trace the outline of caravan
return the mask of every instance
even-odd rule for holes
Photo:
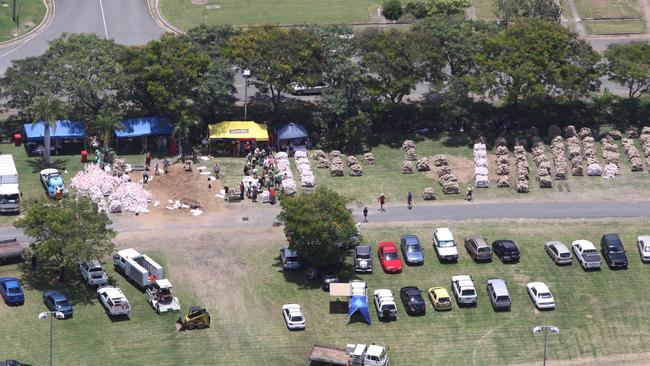
[[[13,212],[20,213],[20,194],[18,176],[17,170],[12,155],[5,154],[0,156],[0,213]]]

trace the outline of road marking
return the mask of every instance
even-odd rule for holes
[[[99,2],[101,10],[102,17],[104,29],[105,31],[105,38],[108,39],[109,39],[108,34],[106,22],[105,17],[102,0],[99,0]]]

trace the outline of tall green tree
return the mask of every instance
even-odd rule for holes
[[[429,15],[449,15],[462,14],[471,4],[469,0],[427,0],[427,6]]]
[[[559,102],[581,98],[598,89],[600,85],[600,72],[597,66],[600,58],[590,45],[560,24],[536,20],[516,23],[501,33],[485,37],[482,46],[482,51],[475,57],[478,69],[471,79],[475,92],[485,93],[485,96],[503,98],[507,102],[515,104],[524,99],[534,100],[551,99]]]
[[[357,232],[350,212],[346,206],[347,200],[335,192],[327,188],[319,187],[314,194],[281,198],[281,212],[278,217],[279,221],[284,224],[284,232],[288,240],[290,249],[297,251],[298,255],[317,267],[326,267],[340,264],[345,254],[344,251],[338,248],[336,243],[348,241]]]
[[[507,25],[519,18],[529,18],[541,20],[554,21],[556,22],[560,20],[561,12],[561,8],[555,0],[495,0],[494,5],[493,3],[495,16],[507,27]]]
[[[229,49],[233,62],[242,69],[247,69],[251,71],[251,83],[257,87],[262,93],[269,93],[276,117],[279,115],[282,93],[289,93],[292,89],[292,84],[313,85],[321,80],[322,74],[323,48],[319,38],[312,32],[308,30],[295,28],[289,29],[267,26],[250,28],[240,35],[230,38]]]
[[[5,99],[4,105],[9,108],[18,110],[19,116],[25,119],[29,122],[33,122],[35,118],[34,113],[30,111],[30,107],[37,96],[42,96],[49,92],[52,88],[52,84],[45,68],[46,62],[46,57],[40,56],[38,57],[29,57],[14,61],[10,67],[5,71],[5,75],[0,80],[0,89],[2,97]]]
[[[115,232],[108,227],[111,222],[107,215],[99,212],[96,204],[84,197],[79,197],[75,199],[67,199],[59,201],[39,201],[29,206],[25,214],[18,219],[16,225],[24,230],[25,234],[36,239],[29,247],[41,261],[51,263],[60,274],[60,280],[64,279],[64,270],[74,270],[80,261],[95,259],[101,259],[115,250],[112,240],[115,236]]]
[[[95,128],[101,137],[103,144],[103,149],[106,153],[109,149],[110,138],[114,130],[119,130],[123,128],[122,120],[122,116],[114,112],[116,111],[109,109],[102,109],[96,118],[94,125]]]
[[[50,158],[51,134],[51,130],[56,129],[56,121],[62,116],[63,108],[61,101],[56,97],[50,94],[47,95],[41,95],[37,96],[33,99],[32,103],[28,108],[28,113],[34,116],[34,122],[32,122],[32,126],[42,124],[44,128],[44,152],[43,159],[45,167],[49,167],[51,163]]]
[[[642,94],[647,94],[650,89],[650,46],[646,43],[631,43],[629,44],[611,44],[605,52],[606,63],[604,65],[608,78],[624,86],[628,89],[628,100],[638,99]]]

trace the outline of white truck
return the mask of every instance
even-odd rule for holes
[[[170,311],[179,311],[181,308],[178,298],[174,296],[173,288],[171,283],[168,279],[155,280],[152,285],[147,288],[146,293],[148,301],[156,311],[158,313]]]
[[[345,349],[334,347],[315,344],[309,356],[310,364],[321,364],[347,366],[389,366],[389,358],[387,354],[387,348],[378,345],[354,344],[347,344]]]
[[[397,319],[397,309],[394,297],[390,289],[378,289],[374,291],[374,301],[377,312],[380,319]]]
[[[121,289],[110,286],[105,286],[97,289],[97,295],[99,299],[108,312],[110,316],[130,315],[131,307],[127,299],[122,292]]]
[[[20,198],[21,194],[19,188],[19,183],[17,170],[12,155],[8,154],[2,154],[0,157],[0,213],[4,213],[11,212],[16,214],[20,213]]]
[[[581,265],[584,270],[593,269],[600,269],[601,265],[601,260],[600,256],[593,243],[587,240],[575,240],[572,244],[572,249],[577,259]]]
[[[79,271],[87,285],[94,286],[100,286],[108,284],[108,278],[106,274],[100,264],[97,260],[92,260],[88,261],[79,263]]]
[[[459,305],[475,306],[477,303],[477,295],[472,278],[468,275],[457,275],[452,277],[451,282],[451,286],[456,298]]]
[[[458,260],[458,252],[456,243],[451,232],[449,228],[436,228],[433,233],[432,236],[434,248],[440,261],[447,262],[453,262]]]
[[[146,288],[153,284],[152,283],[158,279],[163,279],[163,267],[161,266],[145,254],[137,251],[135,249],[129,248],[117,252],[113,257],[114,266],[116,270],[132,281],[141,288]]]

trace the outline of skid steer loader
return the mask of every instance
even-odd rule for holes
[[[178,331],[199,329],[203,329],[209,327],[210,323],[210,314],[205,308],[196,306],[192,306],[186,316],[181,316],[176,322],[176,328]]]

